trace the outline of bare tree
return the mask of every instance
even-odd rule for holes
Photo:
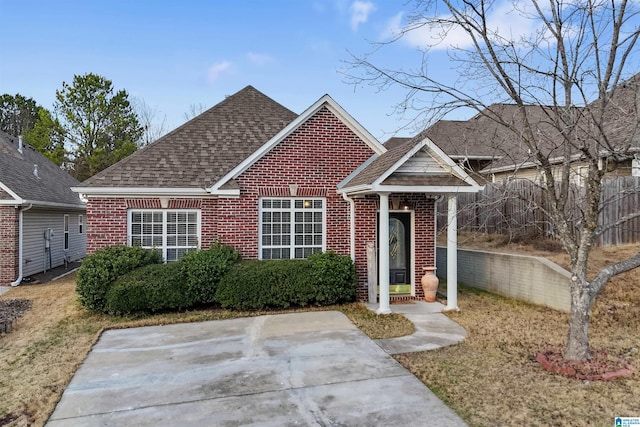
[[[143,126],[144,131],[139,143],[140,147],[145,146],[165,135],[168,131],[167,118],[166,114],[159,118],[159,113],[157,107],[151,107],[142,99],[136,98],[133,103],[141,125]]]
[[[628,155],[630,147],[638,135],[638,89],[640,77],[630,78],[629,68],[636,67],[638,28],[638,3],[622,0],[516,1],[507,4],[482,0],[418,0],[391,41],[378,45],[375,50],[364,56],[353,56],[349,76],[354,84],[370,84],[383,88],[397,84],[408,91],[398,107],[405,111],[427,100],[436,107],[419,111],[423,116],[438,117],[460,107],[470,108],[507,130],[527,149],[543,178],[540,183],[549,202],[546,213],[553,226],[553,232],[570,256],[572,277],[570,281],[571,305],[568,338],[564,356],[568,359],[583,360],[590,358],[589,331],[591,307],[598,293],[612,277],[640,266],[640,253],[628,259],[606,266],[594,277],[587,276],[590,252],[597,237],[608,229],[639,215],[629,215],[609,224],[597,224],[601,205],[602,182],[605,172],[602,163],[603,156],[618,158]],[[416,69],[376,65],[378,50],[403,42],[416,40],[421,39]],[[459,78],[452,83],[433,78],[429,54],[446,45],[451,58],[458,67]],[[488,105],[496,102],[514,104],[518,115],[512,120],[507,120]],[[583,191],[573,198],[571,180],[577,162],[583,166]],[[568,209],[567,202],[574,198],[578,209]],[[533,111],[543,118],[532,118]],[[541,132],[540,123],[544,123],[545,131]]]
[[[208,109],[206,105],[202,103],[197,103],[199,104],[190,104],[188,111],[186,111],[183,115],[186,121],[190,120],[204,112],[204,111]]]

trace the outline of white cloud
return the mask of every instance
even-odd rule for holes
[[[440,49],[447,49],[451,47],[467,48],[472,46],[472,41],[468,34],[459,26],[449,26],[445,24],[420,25],[416,22],[413,29],[405,33],[402,37],[403,42],[413,47]],[[540,27],[540,22],[524,16],[522,12],[514,10],[511,2],[505,1],[501,3],[495,3],[496,6],[489,11],[487,25],[490,30],[498,33],[502,38],[516,42],[522,38],[535,33]],[[402,31],[408,29],[407,24],[402,22],[403,14],[399,13],[390,19],[383,34],[383,38],[387,40],[398,36]],[[451,15],[439,15],[437,18],[445,22],[451,19]],[[529,15],[534,12],[528,9],[525,14]]]
[[[367,22],[370,13],[376,9],[374,4],[370,1],[366,1],[356,0],[351,5],[349,9],[351,13],[351,27],[353,31],[357,30],[359,25],[363,23]]]
[[[249,60],[250,61],[255,64],[258,65],[262,66],[272,62],[274,62],[274,58],[268,54],[264,54],[252,52],[248,52],[246,55]]]
[[[208,81],[211,83],[214,83],[221,78],[222,75],[231,73],[232,69],[232,63],[226,60],[214,64],[208,69],[207,74]]]

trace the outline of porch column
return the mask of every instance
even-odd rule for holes
[[[457,299],[457,194],[450,194],[446,197],[448,198],[447,245],[447,304],[444,310],[447,311],[452,310],[459,311]]]
[[[377,311],[378,314],[386,314],[391,313],[390,307],[389,286],[389,193],[379,193],[380,204],[379,225],[379,286],[380,290],[379,295],[379,307]]]

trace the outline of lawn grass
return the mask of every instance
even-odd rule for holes
[[[449,313],[450,317],[466,329],[468,337],[457,345],[433,351],[399,355],[395,358],[412,372],[472,426],[557,426],[612,426],[616,416],[640,416],[640,375],[637,371],[640,367],[640,271],[632,271],[614,278],[601,292],[592,311],[591,336],[591,347],[622,356],[637,368],[632,377],[606,382],[581,381],[547,373],[534,359],[536,353],[552,348],[563,348],[566,342],[568,315],[554,310],[508,299],[463,286],[459,288],[460,313]],[[628,256],[640,250],[638,244],[612,248],[597,248],[592,254],[591,275],[605,264]],[[546,256],[561,264],[566,263],[566,257],[558,252],[546,253],[520,245],[501,245],[496,249],[508,252],[531,253]]]
[[[0,299],[24,298],[32,301],[32,309],[14,323],[14,328],[11,333],[0,336],[0,425],[25,426],[44,425],[72,376],[103,330],[107,329],[224,319],[299,311],[339,309],[365,332],[376,338],[400,336],[413,332],[413,325],[401,315],[391,315],[379,316],[368,310],[364,304],[357,303],[337,306],[299,310],[252,312],[236,312],[218,309],[195,310],[190,312],[161,314],[138,319],[114,317],[87,311],[77,303],[75,291],[75,276],[71,275],[49,284],[22,286],[12,289]]]

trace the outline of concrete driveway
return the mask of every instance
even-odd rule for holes
[[[417,379],[359,330],[341,312],[310,312],[260,317],[105,331],[75,375],[48,422],[47,426],[231,426],[246,425],[279,426],[309,425],[314,426],[452,426],[466,424]]]

